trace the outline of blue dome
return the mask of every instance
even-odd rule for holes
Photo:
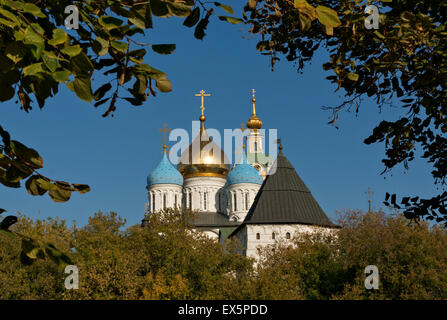
[[[172,165],[168,159],[166,152],[164,152],[163,157],[161,161],[155,169],[148,175],[147,180],[147,185],[150,186],[156,184],[176,184],[182,186],[183,184],[183,178],[179,171]]]
[[[236,164],[235,167],[231,170],[227,176],[227,184],[230,185],[241,183],[246,183],[261,184],[263,183],[263,179],[259,172],[251,165],[248,162],[244,152],[242,154],[242,158],[239,164]]]

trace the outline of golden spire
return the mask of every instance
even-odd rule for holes
[[[252,115],[256,116],[255,101],[256,103],[255,95],[255,91],[256,93],[255,89],[252,89],[252,102],[253,106]]]
[[[201,122],[201,131],[203,131],[205,129],[204,124],[204,120],[205,122],[206,118],[204,114],[205,107],[204,106],[204,97],[206,96],[210,96],[210,94],[205,94],[205,91],[202,89],[199,94],[195,94],[195,96],[200,96],[201,98],[201,105],[200,107],[201,111],[201,115],[199,118],[199,119]]]
[[[163,148],[163,152],[167,151],[167,143],[166,145],[167,139],[167,133],[171,131],[173,129],[167,128],[167,124],[165,123],[164,122],[163,129],[159,129],[158,132],[163,132],[164,138],[163,136],[164,141]]]
[[[262,127],[262,121],[258,118],[256,114],[255,103],[256,102],[255,95],[255,89],[252,89],[252,94],[253,96],[252,101],[253,105],[252,110],[252,115],[250,119],[248,120],[247,124],[247,128],[251,129],[255,131],[256,131]]]
[[[245,142],[244,135],[242,135],[242,150],[245,151]],[[241,130],[242,134],[243,134],[245,130],[244,123],[241,123]]]

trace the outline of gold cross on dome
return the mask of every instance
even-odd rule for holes
[[[164,122],[163,129],[158,129],[158,132],[163,132],[164,138],[163,136],[164,141],[163,150],[165,151],[167,148],[166,141],[167,143],[167,133],[171,131],[173,129],[167,128],[167,124],[165,123]]]
[[[204,109],[205,111],[204,102],[204,97],[206,96],[210,96],[210,94],[205,94],[205,91],[202,89],[200,92],[200,94],[195,94],[195,96],[200,96],[201,98],[201,104],[200,108],[201,110],[201,114],[204,115]]]

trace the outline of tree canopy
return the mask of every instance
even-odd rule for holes
[[[153,31],[153,17],[182,18],[184,26],[193,28],[196,39],[203,39],[211,16],[217,12],[226,13],[218,19],[231,23],[244,23],[250,26],[250,33],[260,36],[256,48],[262,53],[271,57],[272,69],[283,54],[288,61],[295,62],[300,72],[319,49],[327,50],[331,57],[322,67],[330,73],[327,79],[346,94],[347,100],[340,105],[324,107],[334,113],[330,124],[336,125],[341,109],[353,107],[358,111],[363,98],[373,99],[380,108],[386,105],[394,106],[399,117],[397,121],[382,121],[364,141],[366,144],[383,143],[385,147],[384,174],[400,164],[407,168],[416,157],[425,159],[433,165],[432,175],[436,183],[445,186],[447,171],[446,161],[447,139],[446,110],[447,60],[447,2],[440,0],[381,0],[377,1],[347,0],[249,0],[240,18],[234,16],[231,6],[219,3],[188,0],[113,1],[57,1],[49,0],[36,2],[0,0],[0,102],[15,100],[21,110],[28,112],[36,105],[43,109],[48,98],[58,95],[60,85],[66,85],[79,99],[92,103],[97,109],[105,105],[103,117],[112,116],[117,107],[117,101],[124,101],[138,107],[160,92],[168,92],[172,89],[167,74],[150,64],[150,53],[170,55],[176,48],[175,44],[138,42],[137,35]],[[4,123],[0,130],[0,183],[8,187],[18,188],[25,179],[28,192],[33,195],[49,194],[54,201],[67,201],[74,190],[83,193],[89,190],[88,185],[70,183],[44,177],[37,170],[43,167],[42,157],[36,151],[11,138]],[[447,191],[431,199],[421,199],[417,197],[403,197],[400,206],[395,195],[388,195],[385,203],[403,211],[406,217],[412,219],[425,218],[447,223]],[[373,30],[365,28],[365,7],[372,4],[380,8],[379,29]],[[64,8],[69,5],[76,5],[80,20],[79,28],[67,30],[64,23],[67,16]],[[95,80],[97,73],[103,74]]]
[[[364,141],[366,144],[381,143],[385,144],[384,173],[401,164],[408,170],[409,163],[417,157],[425,159],[433,165],[432,175],[436,183],[445,186],[447,171],[447,117],[447,2],[439,0],[392,0],[373,1],[351,0],[297,0],[293,1],[285,0],[250,0],[245,8],[244,22],[250,24],[252,33],[260,37],[256,48],[262,53],[270,56],[272,67],[281,56],[296,63],[301,72],[320,47],[329,52],[330,58],[322,67],[332,74],[326,78],[336,86],[336,90],[343,89],[348,100],[337,106],[324,107],[334,113],[330,123],[336,125],[341,109],[352,107],[358,112],[363,97],[373,99],[379,108],[389,105],[394,106],[399,119],[395,121],[382,121]],[[423,217],[440,222],[447,222],[447,191],[431,199],[423,199],[406,197],[402,198],[402,208],[396,203],[396,195],[388,195],[386,204],[402,210],[407,218],[416,219]],[[369,5],[376,5],[379,9],[379,28],[375,30],[365,28],[365,8]]]
[[[427,222],[414,223],[400,215],[388,216],[379,211],[366,213],[348,210],[340,215],[338,223],[342,227],[334,237],[325,233],[299,236],[293,235],[292,245],[280,241],[262,251],[264,258],[254,267],[250,258],[240,255],[237,241],[227,241],[225,248],[199,231],[191,230],[181,213],[173,211],[151,215],[148,227],[142,228],[138,225],[124,228],[125,220],[114,213],[95,213],[84,227],[70,226],[62,219],[34,220],[22,215],[10,230],[55,246],[79,268],[79,290],[67,290],[64,286],[64,265],[55,264],[49,259],[36,258],[30,250],[25,255],[34,262],[24,265],[16,258],[22,250],[21,238],[8,236],[0,231],[0,299],[242,299],[447,299],[447,230],[438,226],[430,227]],[[377,266],[379,273],[379,290],[365,290],[365,268],[368,264]]]

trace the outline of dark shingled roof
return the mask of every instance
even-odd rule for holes
[[[245,219],[239,229],[246,224],[303,224],[316,225],[328,227],[338,227],[332,223],[323,211],[286,157],[280,150],[273,169],[276,163],[276,173],[267,176],[258,192],[252,205]],[[238,231],[235,230],[232,235]]]
[[[222,214],[215,212],[198,212],[193,215],[189,221],[193,226],[198,227],[213,227],[217,228],[222,227],[235,227],[239,226],[242,222],[232,221],[228,220],[228,218]]]

